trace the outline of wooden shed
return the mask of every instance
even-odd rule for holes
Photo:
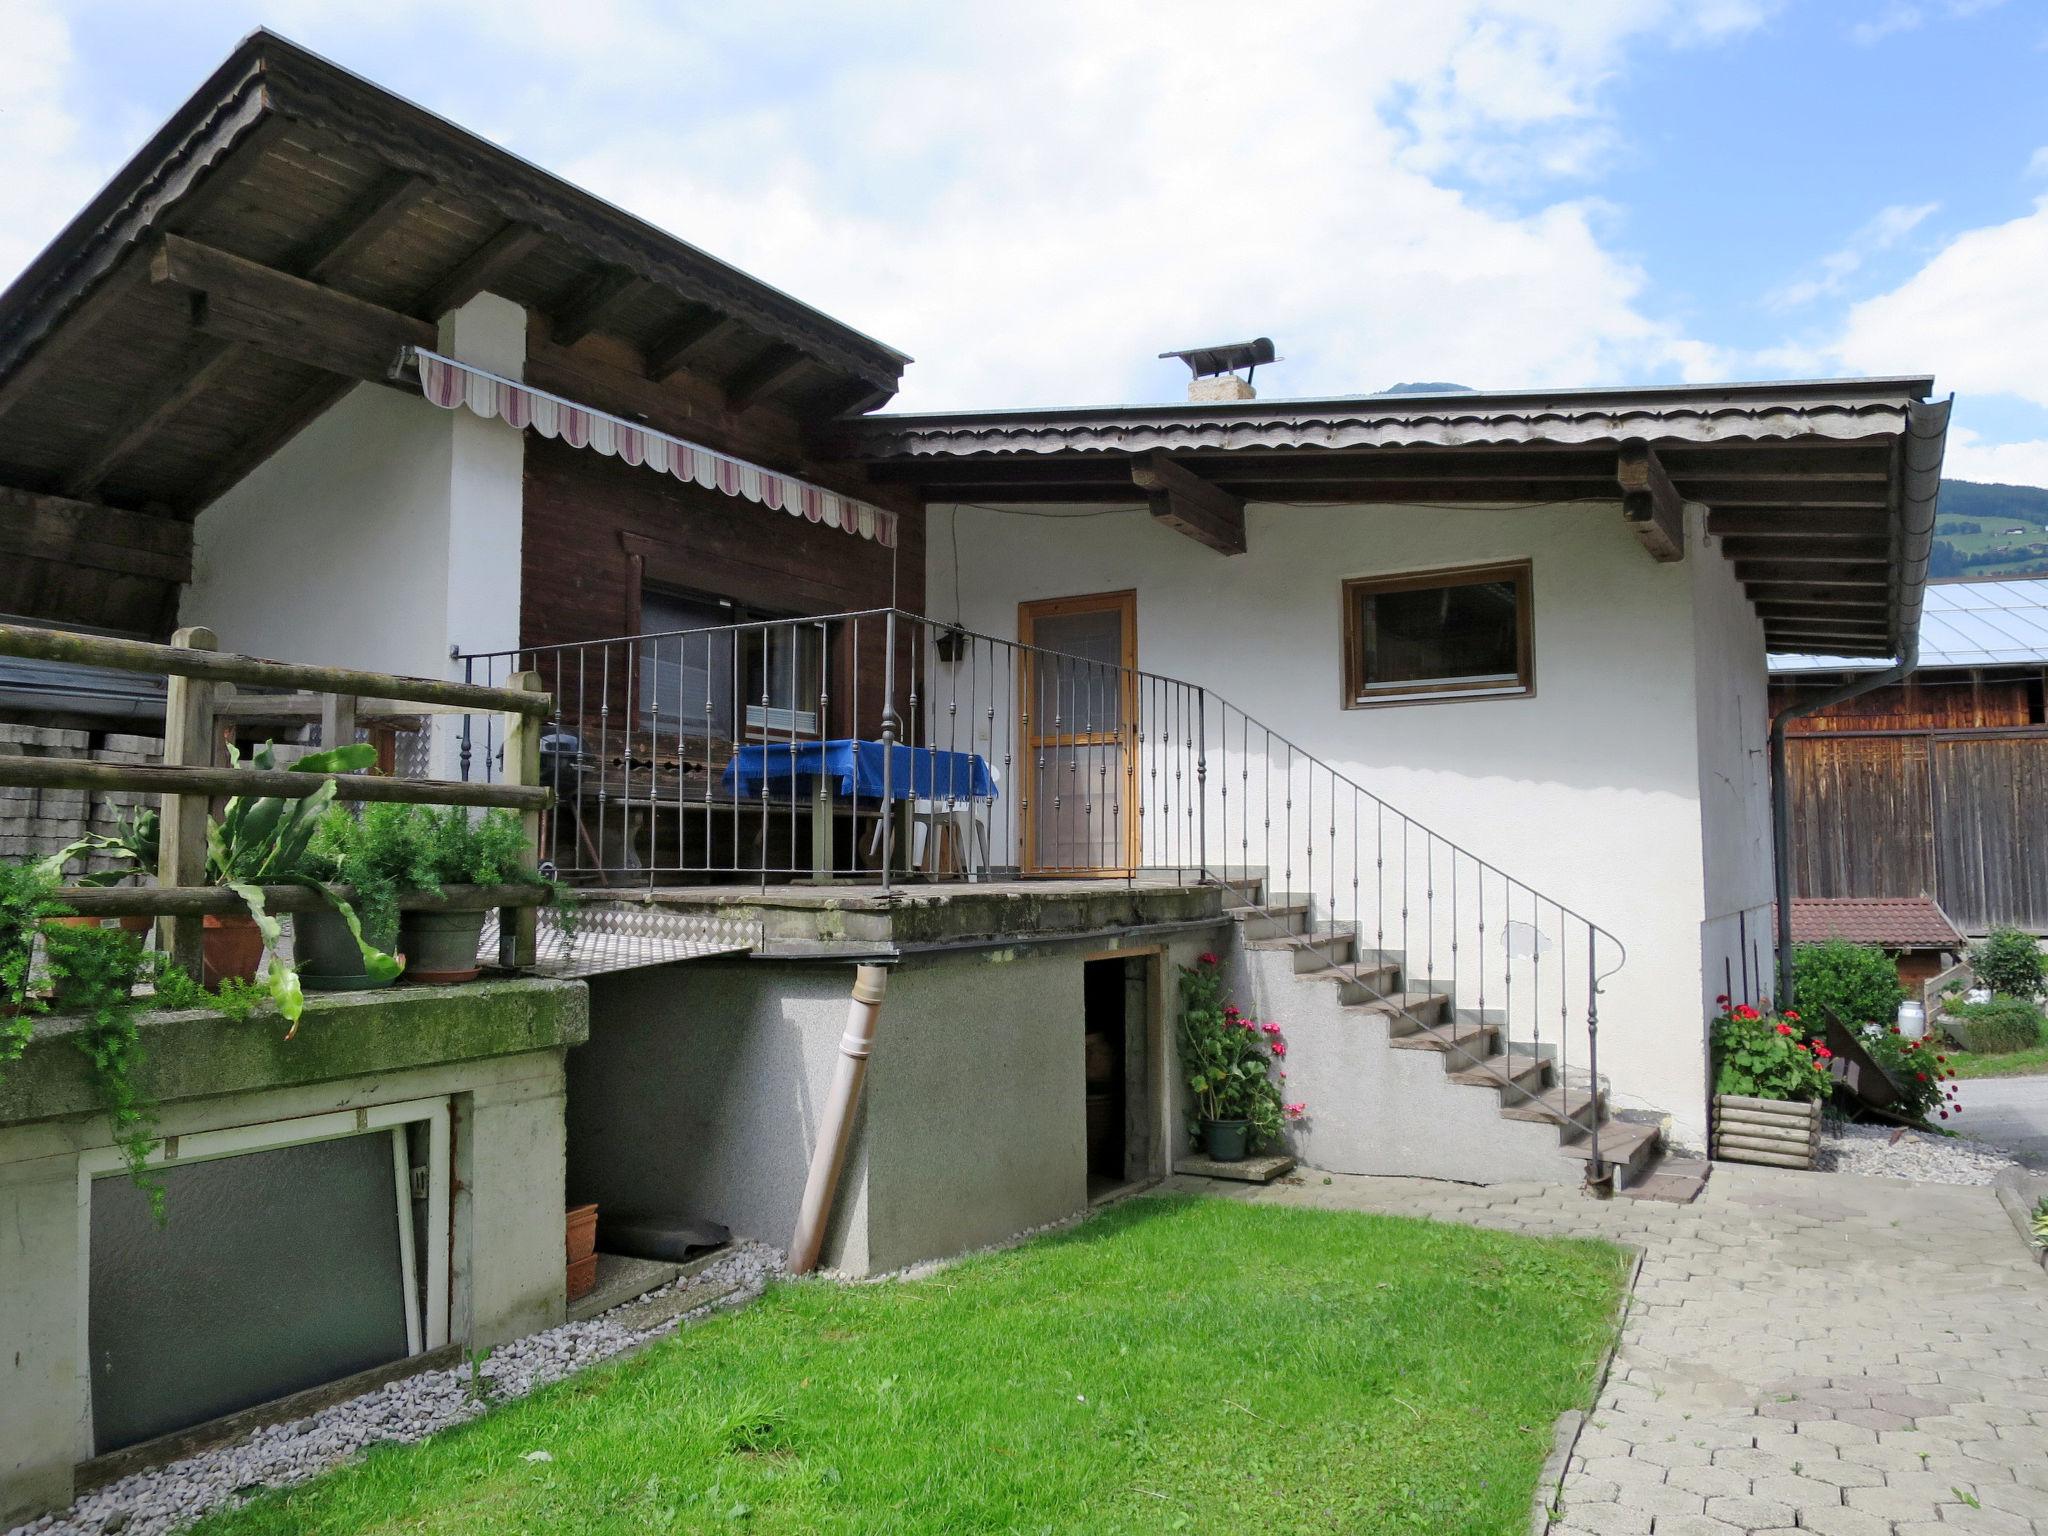
[[[2048,631],[2048,579],[1934,583],[1926,591],[1919,670],[1902,686],[1876,690],[1794,723],[1789,738],[1794,898],[1909,897],[1930,893],[1964,930],[1975,933],[2003,923],[2048,934]],[[1772,712],[1811,696],[1870,664],[1830,656],[1779,656],[1772,659]]]

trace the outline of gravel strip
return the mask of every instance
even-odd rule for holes
[[[480,1368],[484,1395],[473,1395],[468,1366],[429,1372],[398,1381],[305,1419],[259,1429],[245,1440],[128,1477],[88,1494],[62,1514],[46,1515],[16,1529],[12,1536],[163,1536],[222,1506],[238,1503],[266,1488],[288,1486],[330,1470],[378,1442],[416,1442],[719,1310],[755,1299],[783,1267],[783,1254],[756,1242],[741,1242],[700,1272],[649,1294],[660,1298],[688,1285],[731,1284],[738,1289],[704,1306],[637,1332],[612,1321],[612,1312],[517,1340],[496,1348]]]
[[[1990,1185],[2005,1170],[2018,1166],[2012,1159],[1986,1144],[1900,1128],[1869,1124],[1831,1123],[1825,1127],[1815,1166],[1822,1171],[1961,1185]]]

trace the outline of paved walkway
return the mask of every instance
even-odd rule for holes
[[[1522,1185],[1485,1187],[1313,1174],[1265,1189],[1180,1178],[1172,1186],[1256,1200],[1405,1214],[1548,1234],[1602,1236],[1640,1247],[1645,1256],[1614,1367],[1569,1465],[1556,1536],[1733,1536],[1733,1532],[1867,1536],[2048,1536],[2048,1281],[1990,1190],[1718,1165],[1705,1194],[1690,1207],[1635,1200],[1593,1201],[1576,1190]]]
[[[1961,1084],[1966,1112],[1958,1126],[1965,1134],[2000,1147],[2031,1169],[2048,1172],[2048,1075],[1974,1079]]]

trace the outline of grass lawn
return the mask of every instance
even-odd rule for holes
[[[2004,1054],[1975,1053],[1953,1048],[1947,1052],[1948,1064],[1955,1069],[1959,1079],[2048,1074],[2048,1044]]]
[[[757,1302],[414,1447],[383,1447],[333,1475],[202,1523],[204,1536],[258,1533],[993,1532],[1522,1533],[1556,1414],[1584,1403],[1615,1322],[1626,1256],[1602,1242],[1543,1240],[1409,1220],[1181,1197],[1128,1201],[1075,1228],[908,1283],[780,1285]]]

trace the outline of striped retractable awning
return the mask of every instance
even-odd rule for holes
[[[894,547],[897,541],[897,516],[892,512],[751,462],[586,406],[422,348],[408,348],[402,361],[414,364],[425,399],[446,410],[464,407],[481,416],[661,472],[695,484]]]

